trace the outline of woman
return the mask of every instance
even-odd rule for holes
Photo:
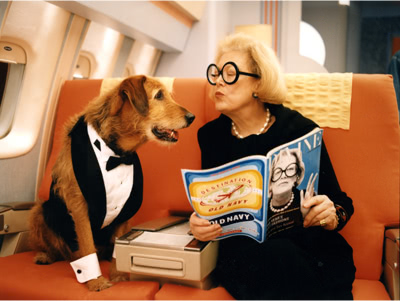
[[[355,273],[352,255],[352,249],[345,240],[337,231],[343,227],[353,212],[352,200],[341,190],[337,180],[324,144],[322,144],[318,196],[309,191],[305,193],[302,209],[308,211],[304,218],[302,226],[295,227],[278,233],[261,244],[250,238],[242,236],[231,237],[220,241],[218,261],[215,273],[217,279],[236,299],[352,299],[351,291]],[[215,64],[211,64],[207,70],[207,78],[211,85],[210,97],[215,103],[216,109],[222,113],[220,117],[203,126],[197,134],[202,156],[202,168],[211,168],[246,156],[260,154],[264,155],[272,148],[302,136],[318,126],[297,112],[284,107],[282,103],[286,96],[286,87],[279,64],[273,51],[257,41],[241,33],[226,37],[219,45]],[[213,224],[192,214],[190,221],[191,231],[196,238],[203,241],[215,239],[222,231],[218,224]],[[341,213],[339,221],[336,208],[340,208]]]

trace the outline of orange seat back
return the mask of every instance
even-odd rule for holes
[[[102,80],[71,80],[64,83],[60,93],[55,116],[54,127],[54,131],[52,136],[52,140],[49,160],[46,166],[45,172],[39,188],[38,195],[39,199],[43,200],[47,200],[49,197],[50,186],[52,181],[51,176],[52,168],[56,160],[61,149],[64,132],[64,127],[67,120],[76,114],[83,110],[83,109],[91,99],[98,95],[101,87]]]
[[[371,280],[378,280],[381,274],[384,236],[384,226],[399,225],[400,142],[399,119],[395,94],[391,75],[382,75],[353,74],[353,79],[350,124],[350,130],[345,130],[326,128],[324,138],[341,188],[353,199],[355,211],[350,221],[341,232],[353,248],[355,264],[357,268],[356,277]]]

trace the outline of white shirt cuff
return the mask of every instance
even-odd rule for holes
[[[75,273],[78,282],[83,283],[93,279],[97,279],[98,277],[102,275],[98,259],[96,253],[92,253],[70,263]]]

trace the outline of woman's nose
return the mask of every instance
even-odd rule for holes
[[[225,83],[223,79],[222,73],[221,72],[217,78],[216,84],[219,85],[224,85]]]

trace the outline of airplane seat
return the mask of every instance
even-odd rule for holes
[[[392,77],[388,75],[368,74],[352,74],[350,117],[349,129],[324,127],[324,138],[339,182],[342,188],[353,200],[355,212],[348,224],[341,232],[353,248],[356,270],[356,279],[353,285],[354,300],[378,299],[383,300],[396,299],[396,277],[398,277],[398,242],[396,251],[396,235],[392,244],[393,236],[384,235],[387,228],[399,228],[400,142],[399,118]],[[180,214],[188,216],[192,211],[186,196],[180,172],[181,168],[198,169],[201,165],[200,151],[197,142],[197,129],[218,115],[207,96],[208,86],[206,79],[190,78],[175,78],[173,86],[173,94],[178,102],[197,116],[194,122],[189,128],[178,131],[181,137],[176,145],[169,147],[161,146],[153,142],[147,143],[138,150],[144,174],[144,194],[143,205],[131,221],[132,225],[172,214]],[[219,300],[234,299],[223,287],[216,287],[206,290],[170,283],[161,285],[156,281],[134,281],[119,283],[108,289],[100,292],[89,292],[84,285],[77,282],[68,262],[58,262],[48,266],[40,266],[33,263],[34,252],[25,252],[0,258],[0,299],[100,299]],[[64,84],[59,99],[58,110],[71,110],[70,115],[78,112],[81,108],[72,109],[79,101],[86,102],[100,92],[101,80],[84,80],[80,81],[68,81]],[[46,199],[50,185],[50,169],[49,165],[39,195]],[[63,121],[56,116],[56,122],[54,142],[48,165],[52,164],[53,151],[57,151],[57,134]],[[107,276],[108,262],[101,262],[102,273]],[[397,269],[392,257],[397,255]],[[385,260],[392,270],[384,268]],[[312,88],[312,83],[306,83],[307,87]],[[330,74],[318,75],[319,76],[335,76]],[[62,116],[63,112],[57,112],[57,116]]]
[[[89,292],[85,285],[79,284],[69,263],[65,261],[61,261],[46,266],[34,264],[33,259],[35,252],[29,251],[5,257],[0,257],[1,272],[0,277],[0,299],[80,299],[127,299],[147,300],[152,299],[159,288],[159,283],[152,281],[135,281],[133,286],[128,282],[121,282],[106,290],[99,292]],[[64,83],[60,94],[55,115],[55,122],[50,155],[38,194],[39,199],[48,200],[51,182],[51,171],[62,145],[62,137],[65,122],[72,116],[79,113],[89,101],[100,93],[102,80],[71,80]],[[100,261],[100,267],[104,276],[108,278],[109,261]]]
[[[381,300],[398,299],[399,259],[398,230],[396,238],[387,241],[395,243],[385,245],[385,232],[393,228],[399,229],[400,155],[400,138],[399,117],[392,77],[388,75],[376,74],[353,74],[352,78],[349,129],[324,127],[324,139],[341,188],[353,199],[355,212],[348,224],[341,232],[353,249],[354,259],[356,267],[356,277],[353,287],[353,295],[355,300],[377,299]],[[182,296],[183,287],[173,284],[163,286],[156,295],[156,299],[198,299],[202,297],[206,299],[225,299],[227,292],[220,287],[205,292],[194,288],[185,288]],[[383,262],[387,262],[392,268],[383,272]],[[212,102],[208,100],[206,112],[212,112]],[[306,83],[307,89],[313,89],[313,83]],[[295,80],[301,80],[302,74],[294,75]],[[320,76],[334,76],[334,74],[321,74]],[[384,279],[385,285],[379,280]],[[391,258],[387,254],[392,254]]]

